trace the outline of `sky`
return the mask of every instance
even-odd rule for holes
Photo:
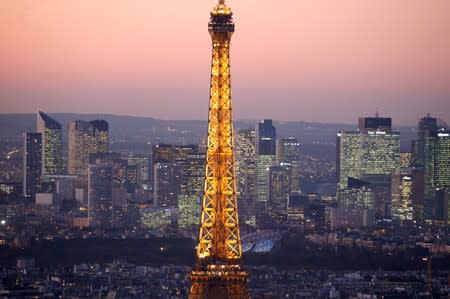
[[[377,110],[381,116],[392,117],[394,125],[416,125],[419,118],[427,113],[450,122],[450,0],[227,0],[234,13],[236,31],[232,39],[231,62],[234,119],[256,119],[268,118],[290,121],[310,121],[334,123],[355,123],[358,117],[375,115]],[[211,54],[211,40],[207,30],[208,17],[215,0],[0,0],[0,113],[33,113],[40,109],[47,112],[98,113],[144,116],[167,119],[207,119]]]

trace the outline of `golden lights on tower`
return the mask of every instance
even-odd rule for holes
[[[212,298],[219,299],[223,298],[248,299],[247,280],[248,274],[241,267],[242,252],[238,216],[233,148],[232,101],[230,67],[230,43],[234,28],[231,9],[226,5],[224,0],[219,0],[210,15],[208,29],[212,39],[212,57],[209,106],[207,153],[205,175],[204,190],[196,265],[190,276],[192,284],[189,299]]]

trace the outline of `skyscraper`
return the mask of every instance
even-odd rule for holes
[[[242,253],[235,183],[235,168],[234,163],[232,118],[231,109],[232,103],[231,99],[230,70],[229,56],[230,52],[230,42],[234,27],[231,9],[225,5],[225,0],[220,0],[212,11],[208,28],[212,39],[213,48],[210,93],[206,171],[204,185],[204,190],[196,266],[191,273],[190,278],[192,284],[189,295],[190,299],[214,298],[219,299],[245,299],[249,298],[247,283],[248,274],[241,267]]]
[[[256,199],[257,194],[256,187],[257,183],[256,170],[256,131],[249,129],[238,130],[235,144],[236,170],[236,181],[237,193],[239,197]]]
[[[390,175],[400,166],[400,133],[392,130],[390,126],[391,122],[391,118],[359,118],[360,127],[360,131],[339,132],[337,135],[337,158],[338,184],[340,189],[347,188],[347,182],[349,177],[360,178],[364,175]]]
[[[89,155],[92,153],[108,153],[109,136],[109,126],[107,122],[103,120],[97,120],[89,122],[78,120],[69,121],[68,128],[68,174],[86,175],[89,163]]]
[[[359,118],[359,131],[338,132],[337,137],[337,156],[336,163],[338,187],[339,191],[349,189],[348,182],[350,178],[360,179],[371,184],[371,191],[375,192],[375,207],[380,217],[389,216],[390,212],[391,194],[391,176],[400,165],[400,133],[392,130],[390,118],[382,118],[378,117]]]
[[[413,194],[413,180],[411,171],[409,169],[407,170],[399,171],[392,176],[392,218],[403,221],[406,220],[412,221],[414,217]]]
[[[269,198],[269,183],[270,167],[275,166],[276,162],[276,130],[272,123],[272,120],[266,119],[258,123],[256,133],[257,166],[257,196],[258,200],[263,201],[267,201]]]
[[[68,174],[76,174],[80,175],[87,174],[87,171],[89,163],[89,155],[91,152],[91,144],[92,128],[89,123],[84,121],[78,120],[69,121],[68,128]]]
[[[43,112],[39,111],[37,114],[37,131],[42,134],[42,169],[43,167],[42,174],[47,175],[62,174],[64,170],[64,167],[62,155],[62,128],[61,124]]]
[[[428,114],[428,115],[420,119],[418,125],[418,138],[414,145],[413,158],[412,158],[414,166],[425,166],[425,144],[427,139],[436,137],[436,134],[438,130],[438,119],[433,117]]]
[[[190,157],[198,155],[198,147],[194,145],[182,145],[178,146],[172,145],[162,145],[154,145],[152,154],[153,160],[153,190],[155,203],[160,207],[170,207],[174,208],[178,206],[178,199],[182,189],[182,177],[183,173],[189,165]]]
[[[338,188],[340,189],[344,189],[348,187],[348,178],[351,177],[355,178],[359,178],[361,170],[360,163],[361,156],[360,141],[361,140],[359,132],[354,132],[351,131],[347,132],[339,132],[337,135],[337,143],[336,147],[337,151],[336,165]]]
[[[276,155],[276,128],[274,127],[271,119],[264,119],[258,123],[256,132],[257,136],[257,155]]]
[[[360,146],[361,150],[360,163],[361,174],[370,175],[391,175],[400,165],[400,133],[395,131],[377,129],[375,130],[362,131],[360,136],[361,136]]]
[[[299,177],[300,153],[300,142],[296,138],[292,137],[288,137],[286,138],[282,138],[277,141],[277,156],[276,160],[278,165],[285,166],[290,166],[291,171],[290,176],[291,185],[290,190],[293,191],[300,191],[299,183]]]
[[[42,170],[42,133],[24,133],[24,151],[23,158],[24,156],[23,179],[23,195],[26,197],[30,197],[34,199],[36,193],[39,186],[41,180]]]
[[[414,205],[419,208],[423,207],[423,216],[424,220],[438,220],[442,214],[442,205],[438,203],[440,199],[438,193],[450,186],[450,131],[448,125],[442,120],[432,117],[429,114],[419,120],[418,127],[418,139],[413,142],[413,147],[411,163],[414,167],[413,172],[414,190],[413,197]]]
[[[112,184],[113,174],[111,165],[105,164],[94,164],[89,165],[88,180],[88,215],[89,227],[109,228],[113,226],[112,201]]]
[[[425,138],[424,147],[424,210],[425,218],[429,220],[434,220],[436,216],[442,214],[442,205],[438,204],[437,191],[446,189],[450,187],[450,131],[444,128],[441,128],[433,134]]]
[[[269,195],[270,205],[277,208],[286,209],[287,207],[288,196],[292,190],[292,166],[288,165],[279,165],[270,167],[269,176]]]
[[[93,131],[93,152],[103,153],[107,153],[109,150],[109,125],[107,121],[103,120],[94,120],[89,123],[92,127]]]
[[[170,207],[174,208],[174,207],[178,206],[178,197],[180,193],[181,179],[180,165],[176,163],[170,162],[155,163],[153,170],[154,182],[153,190],[154,194],[154,202],[160,207]]]
[[[180,193],[178,196],[178,226],[184,228],[192,227],[198,225],[200,219],[201,203],[201,199],[203,191],[205,164],[206,155],[203,153],[199,153],[195,154],[189,154],[186,159],[181,165],[181,188]]]

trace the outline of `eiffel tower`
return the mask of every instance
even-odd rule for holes
[[[247,284],[248,273],[242,268],[242,254],[236,193],[233,148],[232,101],[230,74],[230,43],[234,28],[231,9],[225,4],[225,0],[220,0],[211,13],[208,29],[212,39],[212,57],[207,146],[206,168],[200,228],[196,257],[196,264],[190,275],[191,285],[189,299],[249,299]]]

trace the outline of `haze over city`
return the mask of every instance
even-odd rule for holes
[[[91,0],[1,0],[0,5],[0,251],[0,298],[150,298],[154,299],[411,298],[450,298],[450,83],[449,0],[339,0],[231,1]]]
[[[273,119],[347,123],[354,123],[358,116],[371,115],[376,112],[393,118],[394,125],[415,125],[420,117],[430,113],[449,122],[450,96],[450,21],[448,17],[450,2],[443,0],[430,1],[416,0],[392,0],[297,1],[261,1],[228,1],[235,12],[236,30],[232,43],[232,70],[235,119]],[[49,112],[106,113],[146,116],[167,119],[206,119],[210,66],[210,38],[206,29],[207,14],[215,1],[132,1],[67,1],[47,0],[41,1],[3,0],[0,4],[0,94],[2,113],[36,112],[39,108]]]

